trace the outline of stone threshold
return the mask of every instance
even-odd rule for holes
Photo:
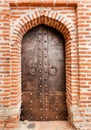
[[[24,120],[26,121],[20,121],[18,128],[14,129],[8,129],[9,130],[74,130],[72,127],[72,125],[71,127],[67,121],[30,121]],[[7,130],[7,129],[3,129],[6,130]]]

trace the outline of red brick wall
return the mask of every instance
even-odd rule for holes
[[[91,46],[90,48],[91,40],[91,4],[90,0],[63,0],[65,1],[59,0],[45,0],[45,2],[38,0],[21,0],[17,1],[13,0],[0,0],[0,127],[12,128],[18,125],[21,108],[21,94],[22,96],[21,87],[22,89],[21,82],[21,42],[24,34],[30,29],[35,26],[39,24],[45,24],[52,27],[56,29],[61,33],[62,33],[65,39],[66,71],[66,100],[68,111],[68,121],[76,128],[82,130],[90,130],[91,122],[91,80],[90,82],[91,74]]]
[[[91,125],[91,45],[90,47],[91,43],[91,2],[85,2],[83,3],[78,4],[77,13],[77,17],[78,25],[77,23],[78,33],[78,54],[79,64],[78,62],[79,69],[78,73],[79,79],[79,87],[78,85],[79,91],[79,105],[81,117],[82,122],[84,119],[84,123],[82,127],[81,125],[82,128],[84,126],[87,127],[83,129],[91,129],[90,127]]]

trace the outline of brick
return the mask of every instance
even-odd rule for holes
[[[3,128],[4,128],[4,123],[0,123],[0,129]]]
[[[19,123],[7,123],[5,127],[6,128],[17,128],[18,124]]]
[[[19,116],[15,116],[15,117],[8,118],[6,121],[6,123],[11,123],[12,125],[12,123],[16,124],[18,122],[19,118]]]

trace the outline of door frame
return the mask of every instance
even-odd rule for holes
[[[13,97],[14,93],[13,94],[14,90],[12,87],[15,83],[16,82],[16,89],[19,90],[15,93],[17,94],[16,98],[16,102],[13,104],[12,105],[16,107],[17,108],[13,109],[14,115],[15,113],[19,115],[20,115],[21,103],[21,61],[21,43],[23,35],[30,29],[40,24],[44,24],[52,27],[58,30],[63,36],[65,40],[65,44],[66,64],[66,101],[69,115],[68,113],[68,117],[69,116],[68,120],[72,121],[75,114],[75,111],[72,111],[76,109],[78,112],[79,114],[79,107],[77,104],[78,101],[79,103],[79,90],[76,83],[75,85],[74,82],[78,82],[78,62],[77,57],[78,57],[77,43],[76,39],[75,30],[73,25],[72,22],[62,15],[60,13],[53,11],[52,12],[46,9],[42,9],[44,10],[34,10],[31,12],[27,12],[18,19],[15,22],[12,30],[11,39],[12,43],[11,44],[11,78],[13,74],[16,80],[17,81],[14,82],[12,79],[11,84],[12,92],[11,94]],[[14,63],[15,63],[15,59],[17,60],[17,64],[15,68],[13,64]],[[73,54],[73,50],[75,51],[74,56]],[[13,102],[13,100],[11,100],[11,104]],[[74,64],[75,66],[75,72],[74,69]],[[18,75],[16,79],[16,74]],[[52,16],[54,15],[55,17]],[[15,53],[16,50],[16,55]],[[77,89],[74,89],[75,88]]]

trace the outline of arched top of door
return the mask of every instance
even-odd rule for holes
[[[57,12],[51,11],[44,9],[40,10],[34,10],[26,12],[27,13],[23,15],[15,21],[12,31],[11,36],[11,42],[12,40],[11,44],[17,44],[21,43],[23,35],[29,30],[38,25],[42,24],[47,25],[54,28],[60,32],[63,36],[66,42],[70,42],[72,43],[74,41],[75,31],[74,27],[71,21],[66,17]]]

